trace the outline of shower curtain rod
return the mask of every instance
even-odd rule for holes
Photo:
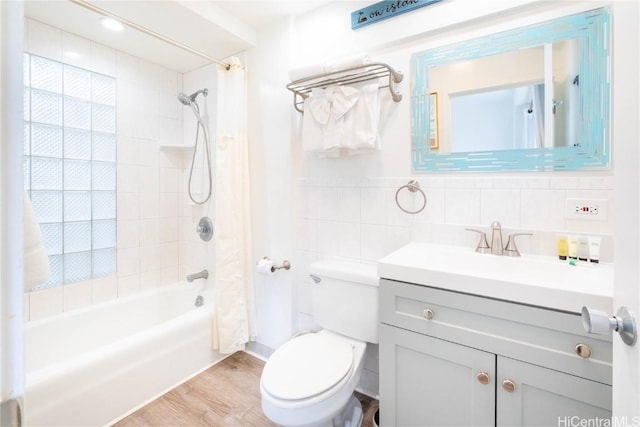
[[[102,15],[114,19],[131,28],[135,29],[160,40],[198,56],[225,67],[226,70],[230,69],[230,64],[208,55],[176,41],[127,19],[96,6],[84,0],[68,0],[71,2]]]

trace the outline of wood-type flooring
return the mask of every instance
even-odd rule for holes
[[[244,352],[237,352],[224,360],[158,398],[115,424],[114,427],[194,427],[198,426],[217,427],[226,427],[275,426],[266,418],[261,409],[259,384],[264,362]],[[356,397],[361,401],[364,414],[363,427],[373,427],[372,417],[378,406],[377,400],[356,392]]]

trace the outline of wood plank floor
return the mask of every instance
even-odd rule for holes
[[[274,426],[261,411],[259,384],[264,362],[244,352],[238,352],[145,406],[114,425],[114,427],[180,427],[205,426],[209,427],[228,426],[248,427],[253,426]],[[372,418],[378,406],[378,401],[356,392],[356,396],[362,403],[364,415],[363,427],[373,427]]]

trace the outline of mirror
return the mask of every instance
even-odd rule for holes
[[[412,111],[413,165],[415,170],[438,171],[570,170],[589,168],[594,169],[607,167],[609,162],[609,15],[606,9],[598,9],[526,27],[417,53],[412,56]]]

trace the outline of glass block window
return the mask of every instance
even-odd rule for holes
[[[114,78],[34,55],[24,54],[24,179],[37,217],[40,223],[45,245],[48,251],[51,270],[50,280],[35,290],[102,277],[115,273],[116,269],[116,84]]]

